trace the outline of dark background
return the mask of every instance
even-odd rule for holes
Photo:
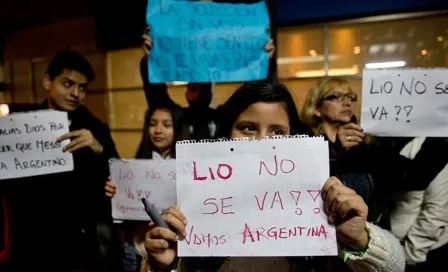
[[[97,25],[98,49],[117,49],[136,46],[140,44],[141,31],[145,24],[145,15],[146,5],[145,0],[118,0],[114,1],[106,0],[78,0],[70,2],[55,0],[1,0],[0,5],[0,37],[17,30],[73,18],[95,15]],[[336,20],[391,13],[442,9],[448,7],[448,0],[369,0],[365,1],[353,0],[307,0],[267,0],[269,6],[278,25],[304,24]]]

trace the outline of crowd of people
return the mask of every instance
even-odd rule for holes
[[[341,78],[320,79],[309,92],[300,114],[286,86],[266,80],[245,83],[222,105],[216,109],[210,107],[212,94],[210,83],[188,83],[186,92],[189,108],[182,108],[169,97],[166,84],[152,84],[148,78],[147,56],[151,53],[152,41],[145,33],[143,44],[146,53],[140,64],[148,106],[139,147],[135,158],[159,160],[176,158],[175,142],[191,139],[258,137],[285,135],[321,135],[329,142],[331,175],[322,189],[324,208],[329,220],[336,228],[340,257],[214,258],[177,258],[176,242],[184,237],[188,219],[176,206],[164,211],[161,216],[173,229],[159,228],[151,222],[126,222],[114,225],[111,216],[110,198],[118,192],[115,183],[109,176],[109,159],[119,157],[108,127],[90,112],[83,104],[89,83],[94,80],[95,74],[89,62],[79,53],[69,50],[61,51],[51,60],[41,83],[48,92],[48,98],[42,104],[42,108],[68,112],[70,132],[57,140],[72,140],[63,150],[74,155],[74,170],[64,173],[29,177],[1,182],[1,226],[0,271],[172,271],[385,271],[438,271],[448,253],[448,142],[446,138],[380,138],[366,135],[358,124],[352,109],[358,98],[347,81]],[[265,45],[266,54],[271,58],[276,48],[272,40]]]

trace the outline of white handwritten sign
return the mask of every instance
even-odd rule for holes
[[[69,132],[68,118],[66,112],[46,110],[26,113],[18,113],[7,116],[0,117],[0,180],[62,172],[73,170],[73,158],[71,153],[62,153],[62,147],[69,143],[69,140],[59,143],[55,140],[60,136]]]
[[[322,209],[323,203],[320,192],[329,175],[329,164],[328,143],[321,138],[286,138],[284,139],[266,139],[259,141],[238,141],[207,143],[181,143],[176,145],[177,159],[177,186],[178,206],[185,214],[188,220],[186,239],[178,243],[178,256],[298,256],[337,255],[337,246],[335,228],[327,224],[327,218]]]
[[[144,209],[141,198],[146,198],[160,210],[166,209],[176,204],[176,165],[175,160],[110,160],[110,168],[112,179],[117,185],[117,194],[112,200],[112,216],[114,219],[127,220],[137,220],[148,221],[150,220]]]
[[[415,137],[415,136],[442,137],[448,136],[448,69],[443,68],[425,69],[401,69],[371,70],[365,69],[363,73],[363,90],[361,124],[365,132],[373,135],[386,136]]]

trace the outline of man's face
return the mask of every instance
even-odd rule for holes
[[[86,77],[81,73],[77,71],[73,70],[64,69],[62,73],[52,80],[50,78],[48,75],[44,75],[43,83],[44,87],[48,90],[49,94],[49,101],[51,106],[59,110],[66,111],[70,112],[74,110],[84,101],[86,94],[86,90],[89,82]]]

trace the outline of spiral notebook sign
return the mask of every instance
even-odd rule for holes
[[[304,138],[290,137],[252,141],[245,140],[233,141],[192,143],[185,142],[177,145],[177,203],[188,219],[187,234],[184,240],[178,243],[178,256],[302,256],[337,255],[335,229],[327,223],[327,218],[322,209],[321,189],[329,176],[329,166],[328,143],[321,138]]]

